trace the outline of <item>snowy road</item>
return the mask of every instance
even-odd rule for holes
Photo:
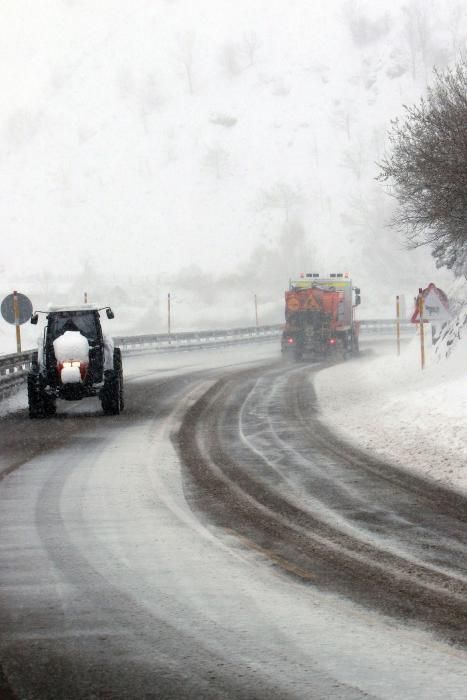
[[[276,344],[262,346],[126,359],[127,409],[120,417],[103,417],[93,401],[68,406],[55,420],[30,422],[23,407],[0,419],[1,459],[0,512],[0,698],[205,698],[442,699],[464,699],[467,685],[467,590],[465,501],[362,456],[333,442],[316,415],[307,366],[280,366]]]

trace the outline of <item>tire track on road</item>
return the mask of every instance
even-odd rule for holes
[[[464,499],[415,477],[406,475],[386,464],[353,450],[346,459],[346,446],[316,419],[311,386],[307,380],[308,369],[269,368],[241,371],[233,378],[222,379],[187,412],[179,434],[179,448],[185,465],[188,495],[194,508],[209,514],[216,524],[239,535],[265,554],[277,566],[324,589],[338,592],[364,605],[436,631],[457,644],[466,646],[467,614],[467,579],[462,561],[453,560],[456,550],[462,552],[467,540]],[[239,428],[240,416],[246,414],[245,401],[252,401],[262,377],[271,390],[260,395],[252,411],[253,431],[261,435],[262,452],[242,439]],[[439,555],[450,561],[450,569],[431,561],[421,547],[416,558],[411,550],[403,551],[404,541],[412,534],[439,541]],[[275,388],[274,414],[284,422],[277,433],[283,442],[282,467],[290,460],[290,474],[277,473],[278,444],[271,428],[271,407],[267,400]],[[299,505],[287,483],[293,473],[310,491],[310,507]],[[338,527],[339,517],[354,521],[358,515],[358,526],[369,533],[365,539],[350,535]],[[338,482],[333,493],[328,483],[333,470],[351,486],[358,487],[358,509],[351,498],[352,489],[342,489]],[[336,513],[336,524],[330,525],[312,505],[319,498]],[[302,458],[308,451],[314,476],[304,472],[303,460],[293,459],[298,448]],[[399,557],[385,541],[390,535],[401,549]],[[271,456],[265,446],[265,434],[274,446]],[[382,523],[374,523],[377,514],[387,531],[377,536]],[[366,493],[368,508],[362,512],[361,502]]]

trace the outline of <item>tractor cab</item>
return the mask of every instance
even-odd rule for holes
[[[56,372],[56,360],[54,350],[54,341],[68,331],[78,332],[85,337],[89,345],[89,373],[87,378],[88,384],[102,381],[104,365],[104,343],[102,329],[100,321],[99,310],[91,308],[75,308],[63,308],[51,309],[46,316],[47,323],[44,330],[44,363],[49,380],[52,385],[56,385],[59,379]]]

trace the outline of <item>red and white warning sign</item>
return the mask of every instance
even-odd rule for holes
[[[449,308],[449,301],[447,295],[432,282],[427,287],[420,292],[423,300],[423,322],[444,323],[452,317]],[[414,313],[411,318],[411,323],[419,323],[420,311],[420,305],[417,297]]]

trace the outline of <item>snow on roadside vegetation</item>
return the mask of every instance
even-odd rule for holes
[[[416,336],[402,348],[400,358],[396,355],[394,342],[377,351],[377,341],[373,346],[372,351],[350,361],[325,369],[316,375],[314,383],[323,420],[358,447],[391,461],[399,466],[467,493],[467,310],[465,307],[446,328],[437,344],[431,348],[431,335],[427,333],[427,364],[423,373],[420,367],[420,340]]]
[[[24,386],[20,386],[16,391],[9,396],[1,400],[0,401],[0,419],[7,415],[18,411],[22,409],[27,409],[28,405],[27,396]]]

